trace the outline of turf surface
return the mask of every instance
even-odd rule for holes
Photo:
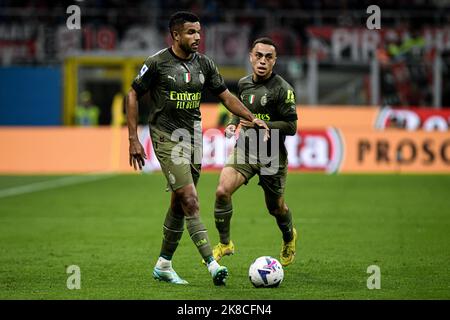
[[[450,299],[450,176],[394,175],[343,175],[289,174],[285,198],[293,214],[299,233],[299,247],[295,263],[285,269],[285,277],[280,287],[272,289],[256,289],[251,286],[247,274],[249,265],[256,257],[264,255],[280,256],[281,236],[274,219],[265,210],[262,192],[255,179],[236,193],[233,200],[235,210],[232,222],[232,238],[236,246],[236,255],[222,259],[231,274],[226,287],[215,287],[188,235],[184,234],[174,259],[174,267],[180,275],[191,283],[187,286],[177,286],[152,280],[151,271],[160,250],[163,221],[170,195],[164,191],[165,181],[161,174],[121,175],[11,196],[1,196],[8,189],[63,178],[59,176],[0,176],[0,295],[0,299]],[[212,213],[218,174],[204,173],[201,178],[199,188],[201,215],[214,245],[218,240]],[[375,264],[381,268],[381,290],[367,290],[367,267]],[[81,270],[81,290],[68,290],[66,267],[77,264]]]

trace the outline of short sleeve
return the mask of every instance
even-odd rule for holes
[[[157,66],[156,62],[152,57],[148,57],[142,66],[138,74],[134,80],[132,84],[132,88],[137,92],[138,96],[141,96],[147,92],[150,88],[155,80],[157,76]]]
[[[292,87],[288,85],[285,85],[280,88],[279,95],[279,107],[278,111],[283,120],[288,121],[293,121],[298,119],[296,109],[296,100],[295,93]]]
[[[210,59],[206,57],[206,66],[207,70],[206,79],[205,85],[210,91],[216,95],[218,95],[225,91],[227,88],[225,82],[223,78],[219,72],[217,67],[214,62]]]

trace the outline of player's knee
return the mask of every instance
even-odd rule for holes
[[[281,214],[281,210],[278,208],[269,208],[269,211],[270,215],[275,216],[277,216]]]
[[[268,205],[268,210],[270,214],[274,216],[278,216],[286,214],[288,212],[288,208],[286,204],[284,203],[274,203]]]
[[[199,205],[197,196],[193,195],[184,195],[181,200],[184,211],[187,216],[192,216],[198,214],[199,210]]]
[[[216,190],[216,198],[218,201],[225,202],[230,200],[231,194],[224,186],[220,185],[219,185]]]

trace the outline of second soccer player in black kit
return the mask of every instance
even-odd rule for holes
[[[274,216],[277,224],[282,234],[282,246],[280,256],[280,261],[283,266],[291,264],[294,260],[296,249],[297,232],[293,225],[292,214],[284,199],[284,193],[287,171],[287,152],[284,144],[285,136],[295,134],[297,129],[297,120],[295,94],[293,88],[280,76],[272,72],[276,59],[276,46],[270,38],[260,38],[253,42],[250,53],[250,61],[252,65],[253,73],[239,81],[239,97],[244,104],[255,116],[266,122],[270,130],[271,139],[265,142],[268,147],[274,142],[277,148],[272,148],[271,153],[272,162],[276,164],[275,169],[270,172],[264,172],[267,168],[267,163],[261,161],[260,149],[251,147],[262,143],[258,133],[255,140],[248,143],[239,143],[243,139],[252,138],[246,133],[257,128],[250,122],[235,116],[225,130],[228,136],[233,135],[238,125],[241,124],[241,131],[238,142],[221,173],[218,187],[216,191],[215,213],[215,223],[220,235],[220,243],[213,248],[214,257],[218,262],[223,256],[233,254],[235,250],[234,245],[230,238],[230,222],[233,210],[232,205],[232,196],[235,191],[245,184],[255,175],[259,175],[259,184],[264,192],[266,206],[270,214]],[[274,130],[278,130],[278,135],[274,134]],[[278,138],[277,141],[270,141]]]

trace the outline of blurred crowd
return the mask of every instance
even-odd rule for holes
[[[29,22],[38,19],[42,22],[49,23],[63,22],[65,18],[65,9],[69,6],[74,4],[80,6],[87,22],[96,24],[105,23],[117,26],[119,31],[123,26],[135,23],[153,24],[161,29],[167,30],[167,18],[176,10],[188,10],[198,14],[205,25],[223,22],[237,24],[248,24],[258,28],[265,28],[269,24],[291,27],[294,31],[301,27],[315,25],[360,26],[362,21],[367,17],[366,10],[368,6],[376,4],[386,13],[383,17],[383,23],[394,26],[412,19],[428,25],[442,25],[450,22],[450,0],[385,0],[381,1],[365,0],[299,0],[295,1],[283,0],[271,0],[263,1],[249,0],[245,1],[239,0],[143,0],[130,2],[123,0],[59,0],[55,1],[43,0],[0,0],[0,7],[4,12],[0,14],[0,23],[22,20]],[[13,9],[5,12],[5,8]]]
[[[448,104],[450,85],[448,80],[450,64],[448,52],[450,48],[450,0],[301,0],[297,1],[279,0],[258,1],[254,0],[144,0],[131,2],[123,0],[0,0],[0,65],[27,64],[37,65],[50,64],[59,64],[67,55],[102,54],[107,51],[113,54],[144,56],[155,52],[169,43],[167,28],[168,19],[174,11],[187,10],[196,13],[201,19],[204,35],[200,50],[214,57],[219,65],[243,66],[246,62],[246,50],[254,38],[265,35],[272,37],[278,45],[279,56],[307,59],[311,46],[311,39],[317,39],[320,46],[319,59],[336,62],[336,48],[343,49],[337,52],[340,58],[357,63],[368,64],[366,49],[370,47],[370,39],[363,34],[368,16],[367,7],[374,4],[380,6],[382,23],[382,42],[378,57],[382,66],[382,89],[386,104],[430,104],[434,53],[430,50],[430,43],[434,43],[437,37],[435,31],[430,31],[427,39],[423,30],[446,29],[442,41],[446,46],[443,50],[443,78],[444,104]],[[72,5],[80,6],[82,29],[78,33],[68,29],[65,25],[70,14],[65,10]],[[338,28],[353,30],[344,35],[335,33]],[[388,29],[393,29],[395,37],[385,34]],[[414,82],[418,88],[410,86],[409,82]],[[429,89],[420,91],[421,86]]]
[[[96,28],[107,26],[114,35],[114,43],[116,44],[127,36],[133,26],[144,26],[149,29],[153,39],[167,36],[167,22],[170,15],[177,10],[188,10],[198,14],[205,29],[220,24],[227,24],[237,29],[246,28],[248,33],[248,39],[253,39],[263,34],[273,37],[279,45],[280,53],[299,56],[306,53],[309,37],[307,28],[324,26],[361,28],[365,26],[368,15],[366,11],[368,6],[376,4],[381,8],[383,27],[395,27],[407,25],[419,25],[432,27],[450,25],[450,0],[386,0],[382,1],[364,0],[301,0],[297,1],[279,0],[258,1],[254,0],[144,0],[131,2],[123,0],[60,0],[56,1],[42,0],[0,0],[0,41],[11,41],[24,40],[14,38],[13,33],[33,33],[36,39],[38,31],[42,33],[44,50],[51,46],[55,38],[46,34],[53,32],[57,27],[64,26],[68,17],[67,8],[72,5],[81,7],[81,21],[83,28],[90,27]],[[159,47],[166,39],[155,39],[155,46]],[[44,54],[51,56],[52,50],[48,49]]]

